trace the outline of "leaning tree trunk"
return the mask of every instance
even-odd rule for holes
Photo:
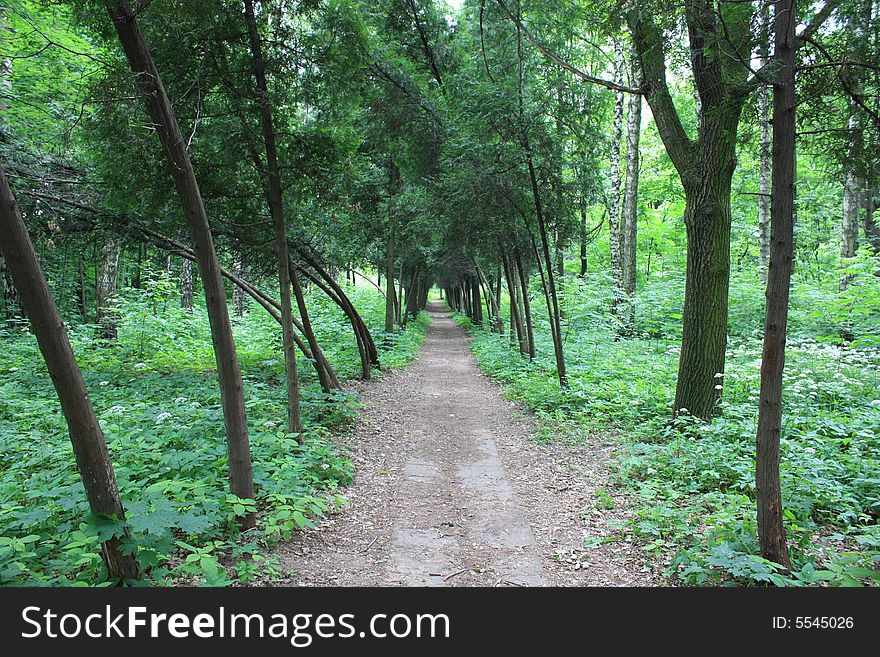
[[[782,410],[782,393],[789,295],[794,243],[795,155],[796,142],[795,123],[796,10],[795,0],[780,0],[776,5],[775,28],[775,57],[782,65],[774,85],[773,102],[773,163],[771,217],[771,250],[766,297],[766,309],[756,450],[756,499],[758,534],[762,557],[786,567],[791,568],[783,519],[779,465]]]
[[[315,368],[323,391],[328,393],[332,389],[340,389],[341,385],[334,371],[327,362],[320,347],[312,325],[305,298],[299,278],[295,268],[290,268],[290,274],[291,280],[301,320],[302,332],[308,342],[315,359]]]
[[[198,261],[199,271],[204,291],[218,372],[227,438],[230,490],[239,498],[254,499],[254,488],[242,380],[227,306],[226,293],[222,279],[210,229],[199,188],[179,125],[159,74],[128,2],[107,0],[106,5],[126,55],[136,76],[136,80],[146,102],[148,111],[163,145],[182,206]],[[243,529],[255,526],[254,513],[240,518]]]
[[[291,273],[283,199],[283,194],[278,162],[275,132],[269,98],[261,40],[258,33],[252,0],[244,0],[247,27],[253,61],[253,71],[256,78],[267,168],[267,196],[274,229],[276,257],[282,310],[282,344],[287,385],[287,427],[290,434],[298,434],[302,431],[299,382],[296,354],[291,293]]]
[[[521,297],[523,312],[525,320],[526,334],[528,348],[527,352],[530,360],[534,360],[536,356],[536,351],[531,308],[529,297],[529,282],[523,265],[521,256],[517,248],[515,254],[516,267],[519,280],[519,288]]]
[[[62,322],[21,215],[1,166],[0,168],[0,249],[23,302],[61,404],[73,447],[75,457],[91,511],[97,515],[125,520],[125,515],[119,496],[116,478],[104,437]],[[110,579],[137,579],[141,576],[138,563],[133,554],[122,554],[120,537],[114,537],[102,542],[102,555]],[[130,538],[126,528],[124,538]]]
[[[546,272],[546,286],[545,293],[547,297],[548,313],[551,324],[555,358],[559,383],[564,388],[567,384],[567,375],[562,340],[561,320],[558,296],[555,283],[552,263],[537,177],[530,148],[526,136],[525,141],[525,147],[527,154],[527,161],[538,225],[545,266],[542,271],[542,280]],[[540,258],[537,258],[539,269],[541,266]]]
[[[100,264],[96,287],[96,321],[101,337],[108,340],[116,340],[118,331],[118,318],[116,310],[116,299],[118,275],[119,246],[120,241],[117,236],[111,235],[106,237],[102,247]]]

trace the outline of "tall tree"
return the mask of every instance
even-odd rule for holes
[[[769,264],[770,246],[770,204],[772,156],[772,137],[770,117],[770,107],[771,89],[766,85],[762,85],[757,92],[757,106],[759,129],[759,183],[758,206],[759,273],[762,282],[766,284]],[[759,38],[757,47],[759,66],[763,67],[770,63],[771,17],[768,4],[760,2],[759,13]]]
[[[620,147],[622,139],[625,101],[623,91],[614,90],[614,104],[609,153],[610,173],[610,190],[608,199],[609,239],[611,270],[614,288],[612,307],[614,314],[619,312],[623,295],[623,267],[621,217],[621,186]],[[622,81],[624,64],[623,49],[619,39],[614,39],[614,79],[618,82]]]
[[[776,4],[774,23],[775,41],[774,58],[780,66],[773,85],[773,124],[771,215],[771,248],[766,295],[766,311],[761,369],[760,401],[756,445],[756,497],[758,534],[762,557],[791,568],[784,527],[779,468],[779,454],[782,425],[782,392],[790,285],[794,247],[795,155],[796,144],[795,101],[796,39],[796,0],[779,0]]]
[[[621,259],[622,291],[625,296],[622,321],[625,331],[630,334],[634,328],[635,318],[634,296],[636,288],[637,235],[638,225],[638,195],[640,164],[639,148],[641,129],[641,116],[642,96],[638,94],[630,94],[628,98],[626,172],[626,177],[621,214]],[[629,84],[637,89],[640,85],[637,58],[632,58]]]
[[[688,30],[691,69],[698,98],[698,128],[695,140],[686,132],[669,90],[666,66],[666,39],[650,7],[641,4],[629,5],[626,14],[641,65],[644,92],[663,142],[681,180],[685,196],[684,218],[688,240],[682,340],[674,412],[686,412],[705,419],[715,412],[724,371],[727,332],[731,215],[731,182],[736,163],[736,136],[743,105],[750,89],[747,80],[748,68],[741,63],[751,54],[750,21],[752,9],[749,3],[729,3],[710,0],[687,0],[683,17]]]
[[[278,161],[276,140],[262,48],[262,41],[259,34],[252,0],[244,0],[246,22],[253,62],[253,72],[256,79],[266,161],[267,187],[267,197],[274,228],[282,313],[283,350],[287,383],[287,398],[288,432],[301,433],[300,397],[294,334],[289,257],[282,185]]]
[[[106,7],[132,69],[165,152],[190,232],[205,296],[218,372],[227,439],[230,491],[240,498],[252,499],[255,495],[242,381],[227,305],[226,294],[206,213],[191,161],[175,115],[160,76],[129,3],[106,0]],[[242,528],[255,526],[254,513],[241,518]]]

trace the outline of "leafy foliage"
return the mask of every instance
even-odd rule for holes
[[[120,302],[120,338],[113,347],[95,338],[94,326],[71,326],[72,339],[111,452],[131,534],[129,547],[149,570],[149,582],[160,585],[188,582],[219,586],[278,574],[264,555],[266,547],[314,524],[316,519],[346,502],[337,490],[351,480],[352,464],[329,440],[329,433],[353,421],[359,403],[352,393],[323,394],[306,362],[302,364],[304,429],[301,443],[284,431],[286,401],[277,324],[263,312],[249,312],[235,326],[244,377],[257,499],[241,500],[227,493],[225,436],[206,315],[201,309],[191,314],[160,302],[161,281],[141,291],[128,290]],[[99,540],[122,535],[125,522],[91,516],[73,459],[66,426],[35,341],[29,333],[18,330],[1,334],[0,372],[0,585],[88,584],[104,580]],[[349,330],[343,317],[313,295],[310,299],[320,340],[340,373],[355,373],[359,360],[350,339],[338,337]],[[382,357],[389,366],[404,366],[419,348],[426,323],[424,316],[383,345]],[[365,288],[348,290],[369,325],[381,325],[384,308],[381,296]],[[258,530],[240,535],[235,518],[257,510]]]

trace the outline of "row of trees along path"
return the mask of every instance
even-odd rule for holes
[[[405,100],[418,109],[414,117],[384,116],[373,128],[386,165],[372,172],[384,187],[376,206],[383,214],[384,260],[377,269],[385,278],[385,333],[390,335],[425,307],[431,287],[441,287],[452,309],[505,335],[524,358],[536,359],[533,277],[537,281],[549,325],[559,386],[568,386],[563,330],[564,242],[561,167],[547,190],[547,130],[565,150],[565,92],[587,96],[597,90],[614,92],[611,208],[611,261],[616,293],[612,308],[623,334],[632,329],[641,98],[645,99],[684,192],[687,253],[681,347],[673,415],[684,413],[707,419],[717,412],[724,376],[730,274],[731,182],[736,163],[737,132],[745,105],[757,94],[764,110],[772,93],[772,132],[763,124],[761,185],[771,202],[762,202],[762,266],[766,265],[767,301],[756,456],[757,516],[762,556],[787,567],[789,562],[783,525],[778,463],[785,337],[792,262],[797,52],[808,45],[827,55],[817,35],[841,2],[827,1],[798,32],[795,0],[781,0],[757,11],[753,3],[692,0],[679,15],[687,29],[690,68],[696,92],[696,129],[690,135],[671,93],[666,62],[672,46],[649,3],[625,3],[617,17],[628,39],[614,38],[613,80],[580,69],[555,51],[567,40],[530,30],[519,1],[481,2],[472,36],[482,58],[480,73],[495,91],[505,114],[480,116],[494,130],[490,153],[497,164],[524,171],[528,185],[514,192],[493,173],[479,170],[449,196],[452,217],[443,232],[404,224],[401,207],[413,201],[404,178],[432,172],[441,143],[458,129],[437,106],[454,102],[442,60],[431,37],[443,20],[437,9],[410,2],[404,7],[418,38],[395,70],[378,58],[365,68],[381,84],[376,106]],[[315,369],[326,392],[341,384],[317,342],[302,290],[301,277],[330,298],[348,317],[365,380],[379,364],[378,349],[365,323],[314,247],[291,238],[284,202],[285,183],[264,37],[266,16],[245,0],[241,27],[248,44],[248,82],[240,88],[223,79],[229,94],[248,97],[238,108],[256,107],[262,134],[247,143],[266,200],[280,295],[278,301],[243,278],[239,260],[231,272],[220,265],[208,216],[188,148],[158,68],[129,3],[107,0],[105,6],[160,144],[185,219],[186,235],[166,235],[134,217],[113,217],[130,235],[197,264],[209,317],[226,432],[230,493],[249,500],[255,496],[243,386],[224,287],[224,278],[270,313],[281,324],[287,387],[287,428],[295,434],[300,428],[297,348]],[[90,506],[96,514],[124,518],[107,449],[62,324],[5,172],[0,168],[0,218],[4,261],[35,333],[59,395]],[[538,121],[528,73],[539,62],[557,76],[560,117],[554,126]],[[438,350],[450,329],[447,318],[438,318],[421,366],[426,377],[460,368],[463,353]],[[122,552],[118,538],[103,543],[103,555],[112,578],[138,578],[137,561]],[[426,64],[435,96],[419,96],[398,72]],[[106,211],[38,191],[28,193],[75,207],[83,216],[106,219]],[[415,167],[399,143],[414,139],[412,130],[423,137],[424,162]],[[414,479],[449,476],[426,460],[409,464]],[[431,449],[433,406],[412,430],[424,434],[420,449]],[[528,583],[541,583],[540,567],[526,557],[516,568]],[[878,119],[844,77],[843,91],[871,122]],[[101,285],[115,279],[114,241],[108,241]],[[625,97],[629,99],[624,182],[619,153]],[[526,544],[527,528],[511,505],[507,527]],[[751,67],[755,24],[761,27],[760,69]],[[420,549],[418,535],[408,530],[393,540]],[[113,338],[112,312],[98,318],[107,338]],[[445,403],[462,402],[452,389],[438,390]],[[496,487],[489,502],[501,505],[507,493]],[[266,233],[249,245],[257,253],[268,242]],[[400,574],[418,559],[401,554]],[[255,526],[254,513],[240,518],[243,530]],[[479,153],[464,152],[461,162],[482,161]],[[589,228],[581,221],[582,261]],[[481,225],[468,212],[478,199]],[[97,296],[112,298],[112,289],[98,285]],[[479,432],[475,413],[463,421]]]

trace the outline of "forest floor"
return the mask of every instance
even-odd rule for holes
[[[531,441],[534,425],[530,417],[501,396],[498,386],[482,374],[470,352],[467,334],[453,322],[442,302],[428,304],[432,322],[418,359],[405,370],[385,374],[378,382],[359,384],[366,405],[354,432],[340,438],[341,446],[351,453],[356,469],[355,482],[343,492],[352,505],[323,520],[316,529],[300,535],[277,549],[286,585],[319,586],[626,586],[659,584],[662,578],[646,562],[645,554],[615,530],[625,519],[626,500],[607,483],[607,462],[614,446],[608,437],[596,436],[587,446]]]

